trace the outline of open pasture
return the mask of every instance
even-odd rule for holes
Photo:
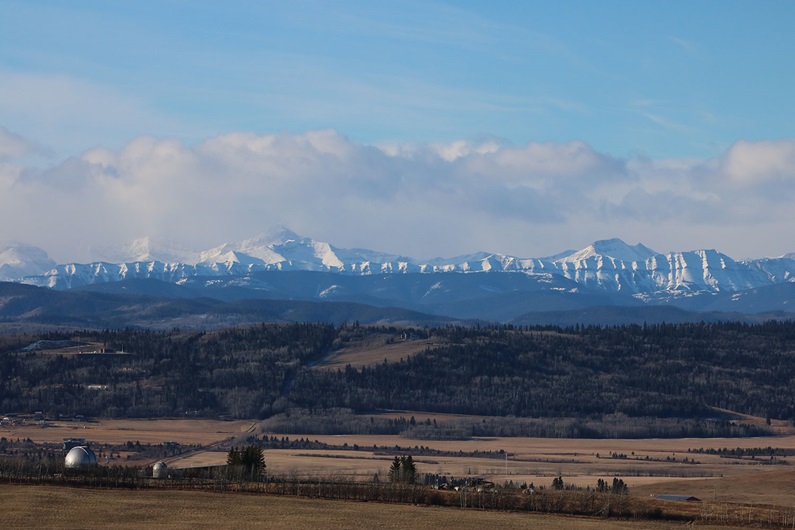
[[[729,475],[714,479],[671,480],[665,483],[665,493],[680,495],[694,496],[706,501],[723,503],[767,505],[795,507],[795,470],[787,468],[768,470],[756,473],[748,473]],[[659,484],[638,484],[631,492],[635,495],[641,496],[659,494]]]
[[[65,438],[83,438],[92,443],[113,445],[133,441],[152,444],[158,444],[169,441],[185,444],[195,444],[208,445],[253,430],[257,423],[250,420],[227,421],[199,419],[104,419],[96,421],[48,421],[42,422],[24,421],[17,424],[0,426],[0,437],[29,439],[36,443],[60,443]]]
[[[309,439],[339,447],[347,444],[347,449],[266,449],[265,456],[269,474],[288,477],[367,481],[377,474],[384,480],[395,454],[408,453],[413,455],[419,471],[457,477],[481,477],[499,484],[507,480],[549,487],[554,476],[562,476],[565,484],[592,488],[600,478],[609,481],[618,475],[629,485],[631,495],[645,496],[662,493],[691,495],[707,500],[795,507],[795,471],[791,470],[789,460],[795,461],[795,456],[781,458],[774,464],[767,458],[722,458],[716,455],[688,453],[688,449],[755,448],[771,447],[795,450],[795,435],[758,438],[660,439],[617,440],[603,439],[484,438],[455,441],[415,440],[392,435],[296,435],[266,433],[270,436]],[[200,444],[208,449],[171,458],[169,464],[174,468],[222,464],[226,462],[226,446],[216,447],[220,442],[249,433],[258,433],[256,421],[228,421],[193,419],[165,420],[101,420],[97,422],[47,422],[45,428],[34,422],[0,426],[0,437],[29,439],[39,443],[61,443],[64,438],[79,437],[97,444],[122,444],[128,441],[155,444],[172,441],[182,444]]]
[[[0,489],[0,505],[4,508],[3,527],[19,529],[48,528],[54,529],[91,528],[115,529],[152,528],[167,530],[186,529],[317,529],[381,528],[386,529],[429,529],[450,528],[479,530],[485,528],[600,530],[616,529],[651,530],[668,530],[682,527],[682,523],[606,519],[435,507],[246,494],[167,490],[124,490],[15,485],[7,485]],[[716,530],[733,527],[723,526],[709,526]]]
[[[772,447],[795,449],[795,436],[743,439],[732,438],[690,439],[602,440],[525,438],[485,438],[460,441],[422,441],[386,435],[313,435],[299,436],[268,433],[277,437],[304,438],[336,446],[348,445],[348,450],[324,449],[266,449],[265,456],[269,474],[303,479],[370,480],[376,472],[384,480],[398,445],[412,455],[420,473],[435,473],[457,477],[479,477],[501,484],[507,480],[549,487],[554,477],[562,476],[565,484],[594,488],[599,478],[609,481],[616,475],[628,484],[631,495],[646,496],[665,493],[691,495],[706,500],[741,503],[768,504],[795,508],[795,474],[785,458],[774,464],[763,458],[722,458],[716,455],[688,453],[687,449],[756,448]],[[170,464],[175,467],[223,464],[227,456],[223,451],[206,451],[176,459]],[[428,449],[441,451],[445,454],[433,454]],[[480,451],[483,456],[475,456],[474,451]]]
[[[409,340],[400,340],[394,341],[394,334],[371,334],[358,341],[350,343],[343,348],[334,352],[316,366],[316,369],[329,370],[344,369],[349,363],[354,369],[381,363],[385,360],[391,363],[398,362],[403,359],[432,347],[435,343],[431,341],[413,339]]]

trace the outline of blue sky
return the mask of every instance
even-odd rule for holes
[[[660,251],[713,247],[739,257],[795,252],[795,239],[782,228],[795,222],[787,203],[795,194],[793,140],[795,77],[795,3],[789,2],[403,2],[294,1],[22,2],[0,0],[0,184],[14,204],[41,208],[35,199],[71,186],[73,196],[60,207],[138,200],[143,212],[129,211],[126,226],[93,229],[89,218],[76,219],[73,227],[99,242],[150,235],[191,240],[197,246],[247,236],[280,221],[295,230],[342,245],[421,255],[460,253],[483,249],[536,257],[611,236],[644,243]],[[165,149],[197,160],[210,196],[180,192],[197,180],[195,168],[156,166],[153,157]],[[58,256],[69,254],[45,230],[14,227],[0,230],[0,239],[22,239],[42,246]],[[295,155],[257,151],[241,134],[287,142]],[[240,149],[259,153],[244,182],[237,182]],[[161,143],[139,154],[147,163],[122,166],[144,137]],[[213,203],[231,184],[250,187],[244,196],[229,195],[226,203]],[[573,151],[583,154],[581,166],[565,167]],[[283,175],[302,174],[311,165],[311,174],[287,184]],[[408,200],[427,191],[434,203]],[[384,217],[362,227],[361,216]],[[341,194],[336,203],[327,199],[335,188]],[[395,235],[396,222],[407,229]]]

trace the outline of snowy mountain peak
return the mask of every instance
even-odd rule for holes
[[[230,262],[241,262],[240,254],[261,261],[266,264],[274,265],[282,262],[287,261],[285,257],[273,250],[272,246],[262,244],[255,239],[236,243],[227,243],[215,248],[201,253],[199,257],[199,263],[208,264]],[[249,261],[246,257],[241,261]]]
[[[245,241],[241,244],[254,247],[258,246],[283,245],[291,241],[304,241],[308,239],[297,234],[283,225],[278,224],[258,234],[252,238]]]
[[[47,252],[42,249],[37,247],[16,242],[10,242],[8,243],[0,243],[0,281],[16,281],[26,276],[42,274],[52,269],[58,264],[48,256]]]
[[[617,238],[605,240],[600,240],[585,248],[559,260],[565,262],[575,262],[585,260],[592,257],[599,258],[611,258],[628,263],[635,262],[642,262],[658,253],[639,243],[633,246],[629,245],[622,240]]]
[[[153,261],[157,259],[155,256],[156,250],[151,238],[147,237],[143,237],[133,241],[123,249],[129,254],[124,261],[131,261],[135,262],[142,261]]]
[[[283,263],[313,257],[318,257],[318,254],[326,255],[331,252],[328,244],[317,242],[297,234],[282,225],[278,225],[249,239],[233,243],[227,243],[213,249],[201,253],[199,262],[208,264],[228,261],[231,252],[236,256],[234,261],[241,261],[241,254],[260,261],[267,265],[278,265]],[[329,261],[337,265],[340,261],[330,258]],[[321,258],[322,263],[327,261]]]

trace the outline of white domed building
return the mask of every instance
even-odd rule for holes
[[[168,477],[168,465],[164,462],[160,461],[153,466],[153,478],[158,479],[164,479]]]
[[[76,446],[69,451],[65,458],[65,467],[68,469],[81,469],[98,465],[98,461],[94,452],[87,446]]]

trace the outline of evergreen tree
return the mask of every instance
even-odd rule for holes
[[[399,482],[401,478],[400,474],[401,470],[401,459],[396,455],[390,467],[389,476],[390,482]]]
[[[611,490],[612,493],[620,495],[624,495],[628,494],[628,487],[623,480],[618,478],[614,478]]]
[[[405,483],[414,483],[416,478],[416,467],[414,463],[411,455],[401,457],[401,481]]]
[[[261,475],[264,471],[266,467],[262,448],[257,445],[250,445],[241,450],[235,447],[230,448],[227,458],[227,464],[232,472],[238,475],[240,478],[247,477],[252,480]]]
[[[227,465],[232,466],[237,466],[242,465],[242,460],[240,451],[235,447],[233,446],[228,453],[227,460]]]
[[[389,475],[390,481],[394,483],[404,483],[411,484],[415,482],[417,473],[416,466],[411,455],[405,455],[398,457],[397,455],[390,466]]]

